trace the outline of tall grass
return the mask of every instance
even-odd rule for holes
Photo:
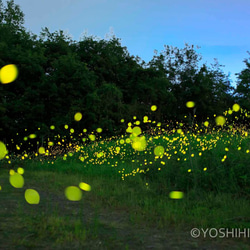
[[[249,208],[250,202],[250,151],[250,138],[245,127],[237,130],[212,130],[200,133],[199,128],[186,132],[175,130],[169,131],[160,127],[156,127],[149,132],[143,132],[140,136],[144,135],[147,144],[144,150],[135,150],[132,146],[133,134],[128,134],[82,144],[76,143],[71,145],[62,155],[58,155],[53,152],[53,147],[49,154],[34,157],[24,152],[23,155],[9,157],[1,162],[3,167],[16,170],[21,166],[25,171],[24,176],[28,181],[29,185],[35,187],[41,191],[45,190],[64,197],[64,191],[67,186],[73,185],[77,186],[82,180],[92,186],[92,190],[86,194],[83,200],[88,200],[97,210],[102,209],[129,211],[128,220],[134,225],[146,225],[158,228],[166,228],[170,226],[180,230],[187,230],[193,227],[212,227],[245,228],[250,226]],[[75,221],[72,226],[67,227],[53,205],[47,209],[56,214],[49,221],[44,218],[42,223],[56,234],[61,232],[58,244],[67,241],[73,242],[74,236],[84,243],[89,236],[90,228],[97,238],[101,227],[98,221],[86,228],[79,221]],[[182,191],[185,196],[181,199],[171,199],[169,195],[173,191]],[[157,155],[154,149],[161,145],[164,149],[164,154]],[[47,230],[39,230],[38,234],[45,236]],[[32,230],[36,230],[32,221]],[[64,234],[59,230],[63,226]],[[75,236],[69,233],[73,229]],[[22,217],[26,213],[23,210]]]

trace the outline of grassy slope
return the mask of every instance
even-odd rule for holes
[[[218,133],[194,136],[167,135],[155,136],[147,135],[147,150],[140,152],[135,152],[129,144],[120,144],[120,137],[110,141],[100,142],[74,149],[75,153],[64,160],[60,156],[55,159],[46,157],[20,161],[16,161],[15,165],[4,165],[0,172],[0,184],[2,188],[0,195],[1,204],[0,211],[0,239],[2,250],[16,246],[21,248],[76,249],[83,247],[89,249],[144,249],[148,247],[155,249],[172,249],[176,247],[188,249],[200,248],[213,249],[247,249],[250,245],[249,238],[228,239],[222,238],[200,237],[195,239],[190,236],[190,229],[195,228],[250,228],[249,180],[250,174],[249,154],[245,151],[250,148],[249,138],[245,138],[241,136]],[[83,197],[78,203],[67,200],[64,194],[64,189],[68,186],[76,186],[82,181],[88,183],[92,188],[91,192],[84,192]],[[9,184],[7,167],[16,169],[21,165],[24,169],[25,186],[21,189],[15,189]],[[41,200],[39,205],[29,205],[24,198],[24,190],[28,188],[33,188],[39,192]],[[169,192],[175,190],[184,191],[184,199],[174,200],[169,198]],[[161,158],[155,159],[154,147],[161,144],[165,149],[165,155]],[[228,156],[222,163],[224,155]],[[139,172],[143,169],[146,174]],[[98,156],[96,152],[104,154]],[[230,151],[225,151],[226,146]],[[120,150],[115,149],[119,146]]]

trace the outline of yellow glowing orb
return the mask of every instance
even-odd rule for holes
[[[191,108],[193,108],[195,105],[196,104],[192,101],[188,101],[186,104],[186,107]]]
[[[152,105],[151,107],[151,111],[156,111],[157,110],[157,106],[156,105]]]
[[[98,128],[95,130],[99,133],[103,132],[102,131],[102,128]]]
[[[169,197],[172,199],[182,199],[184,197],[184,193],[179,191],[172,191],[171,193],[170,191]]]
[[[143,137],[135,137],[133,140],[132,146],[134,150],[138,151],[142,151],[145,150],[147,143],[146,145],[146,141],[145,136],[141,136]]]
[[[133,129],[129,126],[126,130],[127,133],[132,133],[133,131]]]
[[[7,151],[6,147],[4,143],[0,141],[0,160],[4,158],[7,153]]]
[[[224,125],[226,121],[225,117],[221,116],[217,116],[215,119],[216,125],[219,126],[223,126]]]
[[[10,175],[14,175],[15,173],[16,172],[12,169],[10,169],[9,173]]]
[[[40,198],[39,194],[36,190],[32,189],[27,189],[25,192],[25,201],[26,199],[27,203],[32,204],[39,204],[40,200]]]
[[[162,156],[164,153],[164,147],[162,146],[156,146],[154,150],[154,154],[157,156]]]
[[[240,109],[240,105],[238,104],[234,104],[232,107],[233,111],[238,112]]]
[[[132,133],[136,136],[140,135],[141,133],[141,128],[137,126],[132,129]]]
[[[17,67],[13,64],[10,64],[5,66],[0,69],[0,82],[4,83],[2,84],[7,84],[11,82],[15,81],[15,79],[16,79],[18,75],[18,71]]]
[[[144,116],[143,118],[143,122],[146,123],[148,122],[148,116]]]
[[[82,192],[78,187],[74,186],[70,186],[66,188],[65,191],[65,195],[68,200],[73,201],[77,201],[81,200],[82,196]]]
[[[36,138],[36,134],[30,134],[29,137],[31,139],[35,139]]]
[[[82,118],[82,114],[79,112],[77,112],[74,116],[75,121],[80,121]]]
[[[45,154],[45,148],[44,147],[40,147],[38,151],[40,155],[41,154]]]
[[[23,173],[24,175],[24,169],[20,167],[17,169],[17,172],[22,175]]]
[[[14,175],[10,175],[9,180],[11,185],[16,188],[22,188],[24,184],[24,180],[23,176],[17,173],[12,174]]]
[[[95,135],[89,135],[89,139],[92,141],[95,141],[95,137],[96,139]]]
[[[210,122],[206,121],[204,122],[204,126],[208,127],[209,123]]]
[[[85,191],[91,191],[91,186],[83,182],[82,181],[79,185],[80,189],[84,190]]]

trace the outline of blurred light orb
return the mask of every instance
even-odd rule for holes
[[[12,82],[15,81],[18,75],[18,69],[15,64],[10,64],[5,66],[0,69],[0,82],[3,84],[7,84]]]
[[[154,154],[157,156],[162,156],[164,153],[164,147],[162,146],[156,146],[154,150]]]
[[[189,108],[193,108],[195,105],[196,104],[192,101],[188,101],[186,104],[186,107]]]
[[[240,105],[238,104],[234,104],[232,107],[233,111],[238,112],[240,109]]]
[[[91,186],[86,183],[82,182],[79,184],[80,189],[84,190],[85,191],[91,191]]]
[[[65,191],[65,195],[68,200],[73,201],[77,201],[81,200],[82,196],[82,192],[81,191],[78,187],[74,186],[70,186],[66,188]]]
[[[27,203],[32,204],[39,204],[40,200],[40,198],[39,194],[36,190],[32,189],[27,189],[25,192],[25,201],[26,199]]]
[[[22,188],[24,185],[24,180],[23,176],[18,173],[14,173],[13,175],[10,175],[9,180],[10,183],[13,187],[18,188]]]
[[[7,153],[7,149],[4,143],[0,141],[0,160],[4,158],[5,157]]]
[[[225,117],[221,116],[217,116],[215,119],[216,125],[219,126],[223,126],[224,125],[226,121]]]
[[[170,191],[169,197],[172,199],[182,199],[184,197],[184,193],[179,191],[172,191],[171,193]]]
[[[157,106],[156,105],[152,105],[151,107],[151,111],[156,111],[157,110]]]
[[[82,118],[82,114],[79,112],[77,112],[74,116],[75,121],[80,121]]]

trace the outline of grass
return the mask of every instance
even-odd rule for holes
[[[139,151],[131,147],[131,143],[126,143],[127,135],[83,145],[73,144],[67,154],[59,156],[51,153],[46,156],[38,156],[34,158],[23,153],[23,160],[21,155],[2,160],[2,167],[0,171],[0,183],[1,187],[0,196],[1,203],[0,212],[0,244],[3,249],[13,248],[22,249],[42,248],[51,249],[118,249],[145,249],[149,247],[156,249],[198,249],[202,248],[213,249],[249,249],[250,243],[249,237],[233,238],[206,237],[192,238],[189,231],[193,228],[230,228],[250,229],[250,195],[250,165],[249,160],[250,138],[243,130],[229,133],[220,131],[216,132],[198,133],[168,133],[159,129],[152,134],[145,134],[147,145],[145,150]],[[71,201],[66,198],[64,192],[65,188],[69,186],[77,186],[81,182],[87,183],[92,187],[90,192],[83,191],[82,199],[78,201]],[[20,166],[24,169],[24,187],[16,190],[9,182],[9,170],[13,168],[16,172]],[[37,206],[28,204],[24,198],[24,190],[28,188],[34,189],[40,194],[40,202]],[[184,199],[170,199],[169,194],[173,191],[180,191],[184,193]],[[154,151],[156,146],[164,146],[164,154],[156,155]]]

